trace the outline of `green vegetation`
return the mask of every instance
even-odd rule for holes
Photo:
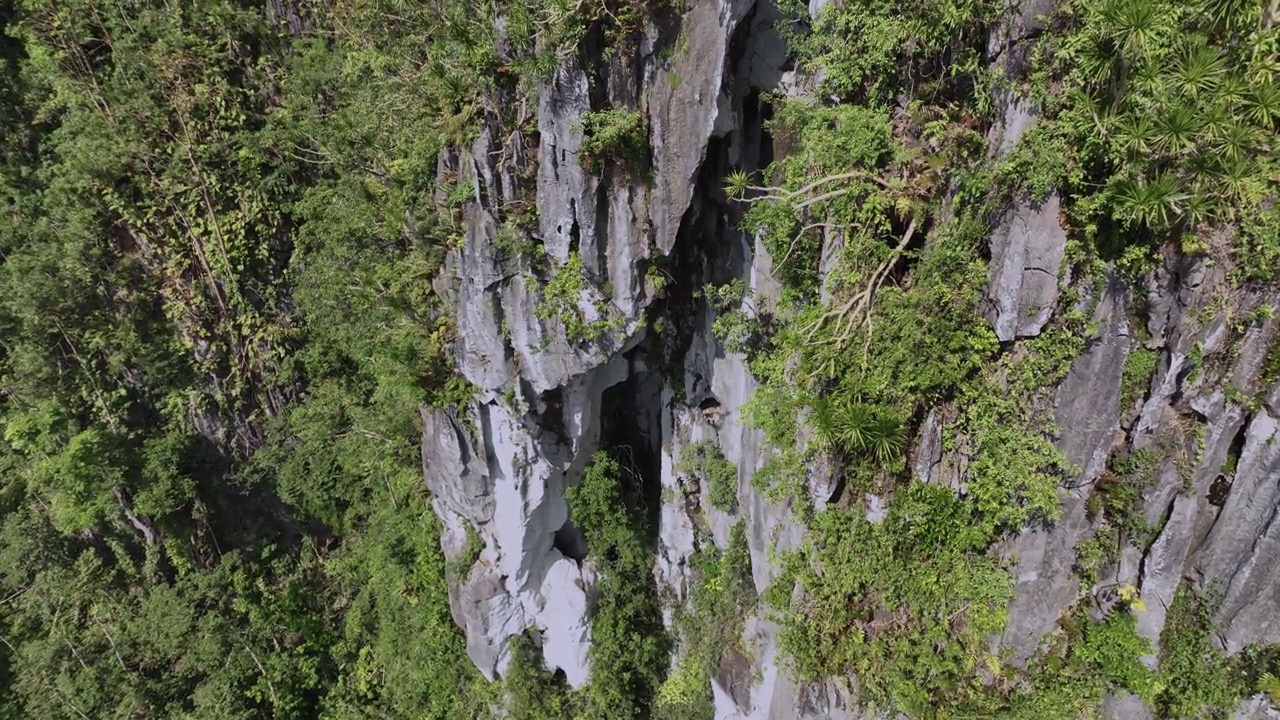
[[[464,577],[470,574],[472,568],[479,558],[484,549],[484,541],[474,527],[468,524],[466,528],[466,534],[464,546],[456,556],[448,560],[447,565],[450,574],[456,577]]]
[[[727,546],[722,553],[712,545],[700,549],[692,559],[692,581],[688,599],[675,613],[674,630],[679,640],[680,660],[659,689],[653,716],[661,720],[712,720],[714,708],[710,682],[713,676],[737,656],[745,667],[746,648],[742,647],[743,622],[756,606],[756,595],[752,578],[750,553],[747,542],[745,520],[740,520],[731,527]],[[749,681],[748,677],[736,677],[739,682]]]
[[[615,163],[627,169],[634,169],[648,158],[648,134],[643,115],[639,111],[626,109],[611,109],[586,113],[580,122],[580,129],[583,134],[580,152],[580,160],[584,168],[595,174],[601,174],[609,163]]]
[[[1155,706],[1161,717],[1178,718],[1226,717],[1239,700],[1253,690],[1241,676],[1237,662],[1225,657],[1210,638],[1213,629],[1211,619],[1215,606],[1214,594],[1201,595],[1184,585],[1178,592],[1171,607],[1160,640],[1160,670],[1164,688],[1155,701]]]
[[[1128,691],[1150,704],[1161,688],[1161,680],[1140,659],[1151,652],[1150,644],[1136,633],[1135,617],[1130,610],[1121,607],[1110,610],[1102,621],[1092,620],[1086,610],[1080,609],[1062,622],[1062,628],[1038,660],[1033,675],[1034,691],[1015,693],[1011,699],[1010,708],[1002,717],[1030,720],[1073,720],[1094,714],[1106,691]]]
[[[968,504],[956,500],[948,488],[913,483],[895,497],[887,519],[877,526],[857,512],[829,511],[815,516],[803,549],[789,558],[784,575],[769,588],[771,605],[787,610],[779,645],[794,658],[797,671],[806,678],[856,673],[868,700],[921,716],[937,705],[972,701],[981,688],[973,680],[980,668],[998,668],[998,661],[986,652],[986,635],[1002,629],[1012,582],[995,557],[984,556],[985,538],[970,522]],[[793,580],[804,590],[804,598],[792,601],[790,587]]]
[[[551,279],[542,289],[542,302],[534,309],[535,316],[544,322],[556,320],[564,327],[566,337],[572,342],[596,342],[617,328],[617,318],[610,314],[611,306],[607,305],[592,308],[598,317],[585,318],[581,305],[589,296],[586,291],[589,281],[585,275],[580,255],[573,251],[564,265],[555,270]]]
[[[577,716],[576,702],[580,699],[568,687],[563,678],[547,671],[543,664],[541,653],[528,635],[521,635],[511,641],[512,661],[502,682],[505,707],[511,718],[522,720],[563,720]]]
[[[737,508],[737,468],[726,459],[713,441],[700,441],[688,445],[684,448],[676,471],[694,476],[707,487],[708,499],[712,507],[730,513],[735,512]]]
[[[531,129],[485,98],[527,90],[560,46],[533,53],[533,36],[550,28],[530,5],[506,7],[505,48],[500,57],[491,4],[324,3],[48,3],[0,1],[0,276],[0,554],[0,717],[83,718],[146,717],[254,718],[475,717],[486,713],[492,693],[464,659],[464,642],[449,613],[437,524],[422,486],[416,416],[421,405],[448,406],[468,397],[450,366],[452,329],[430,282],[446,251],[462,237],[459,208],[472,184],[457,176],[436,186],[439,152],[470,141],[482,116],[509,134]],[[564,25],[611,25],[603,10],[599,18],[565,17]]]
[[[1140,346],[1132,349],[1126,358],[1122,373],[1120,404],[1121,412],[1126,413],[1131,411],[1135,403],[1145,396],[1155,374],[1159,357],[1157,352],[1148,348]]]
[[[1057,179],[1072,200],[1072,216],[1082,231],[1119,251],[1132,244],[1178,241],[1185,253],[1237,256],[1239,273],[1253,279],[1273,278],[1277,251],[1273,239],[1280,216],[1271,200],[1277,190],[1275,134],[1280,117],[1280,57],[1273,9],[1262,2],[1085,0],[1070,4],[1064,13],[1071,30],[1044,40],[1039,91],[1051,121],[1038,128],[1036,140],[1063,151],[1062,175]]]
[[[797,44],[801,66],[824,71],[817,95],[837,102],[777,98],[771,131],[793,150],[767,169],[761,183],[740,172],[726,179],[726,192],[746,206],[745,226],[761,235],[785,286],[776,317],[747,348],[753,374],[762,382],[746,413],[776,451],[752,481],[792,500],[811,532],[766,596],[782,626],[781,645],[803,678],[854,675],[865,700],[921,717],[959,710],[987,716],[1010,705],[995,690],[1009,672],[989,649],[988,637],[1004,628],[1012,583],[1006,566],[987,550],[1003,534],[1056,515],[1058,482],[1068,468],[1052,442],[1041,399],[1083,347],[1083,327],[1073,318],[1005,357],[978,307],[986,279],[982,252],[989,232],[988,219],[1005,197],[994,191],[980,127],[984,103],[977,101],[979,42],[995,4],[968,2],[925,5],[865,1],[827,7]],[[905,482],[905,451],[923,412],[942,404],[944,444],[972,458],[960,480],[968,488],[961,498],[948,487]],[[888,517],[870,523],[858,505],[812,515],[801,489],[812,452],[829,452],[849,494],[871,489],[889,493]],[[824,272],[819,265],[824,242],[841,239],[838,261]],[[948,209],[949,223],[934,226],[948,189],[959,189]],[[801,445],[797,428],[806,417],[815,441]],[[896,110],[892,104],[905,90],[910,101]],[[938,56],[952,59],[946,69],[932,66]]]
[[[588,720],[647,718],[654,696],[665,679],[670,645],[662,622],[657,590],[652,576],[653,540],[639,476],[610,455],[602,451],[596,455],[579,482],[566,493],[572,520],[585,532],[589,559],[594,561],[599,575],[595,590],[598,597],[591,623],[592,643],[590,651],[591,678],[584,690],[582,717]]]

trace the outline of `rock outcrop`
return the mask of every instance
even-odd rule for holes
[[[726,351],[711,333],[715,312],[692,290],[740,277],[752,291],[748,312],[768,312],[779,292],[763,243],[737,232],[718,181],[731,166],[753,170],[771,158],[756,97],[762,91],[804,92],[771,25],[774,9],[755,0],[694,0],[676,28],[650,28],[635,55],[594,76],[569,57],[539,91],[536,188],[494,161],[511,140],[487,129],[467,156],[442,160],[442,168],[470,179],[475,195],[465,206],[466,240],[449,258],[448,292],[458,325],[458,370],[479,392],[463,413],[423,412],[423,471],[444,529],[453,615],[465,632],[469,657],[490,679],[506,670],[509,639],[532,630],[539,635],[545,661],[577,687],[588,679],[589,618],[594,574],[564,500],[608,428],[620,426],[653,452],[661,496],[655,577],[673,603],[686,597],[700,520],[723,548],[733,522],[745,519],[755,585],[761,592],[778,576],[773,554],[800,546],[806,532],[786,504],[754,490],[751,481],[770,453],[760,432],[743,422],[743,409],[756,387],[744,357]],[[1088,314],[1091,336],[1052,397],[1057,445],[1075,469],[1060,487],[1061,517],[1001,544],[1015,579],[1007,629],[991,642],[1016,665],[1027,666],[1076,601],[1131,583],[1148,605],[1137,621],[1140,634],[1157,643],[1179,586],[1220,587],[1220,642],[1228,653],[1252,643],[1280,643],[1280,520],[1280,384],[1260,371],[1279,334],[1274,319],[1239,330],[1231,322],[1247,313],[1274,313],[1280,297],[1228,290],[1220,269],[1199,261],[1170,259],[1138,288],[1108,269],[1099,286],[1072,278],[1064,264],[1067,246],[1057,193],[1040,202],[1016,197],[994,223],[983,311],[1002,344],[1036,336],[1070,303]],[[756,616],[745,625],[746,673],[713,682],[717,718],[864,717],[842,682],[806,686],[791,679],[777,653],[777,626]],[[1076,548],[1099,528],[1087,502],[1112,457],[1158,451],[1140,511],[1156,531],[1146,548],[1131,548],[1089,588],[1075,574]],[[651,183],[617,165],[595,174],[582,168],[582,118],[602,104],[639,110],[647,119]],[[915,478],[963,491],[964,457],[943,441],[943,407],[921,417],[910,467]],[[705,486],[695,492],[678,469],[685,447],[711,441],[737,470],[735,512],[712,509]],[[991,38],[990,62],[1015,72],[1052,2],[1028,2]],[[997,99],[1004,115],[987,139],[992,157],[1006,156],[1036,119],[1035,109],[1010,94]],[[498,210],[499,201],[533,196],[539,209],[537,233],[511,229]],[[1127,358],[1137,350],[1157,354],[1157,371],[1128,397]],[[574,296],[550,302],[547,284],[576,261],[583,270]],[[545,268],[503,254],[511,233],[545,251]],[[1141,700],[1113,694],[1102,711],[1115,719],[1142,717]],[[815,467],[809,488],[819,509],[835,490]],[[872,523],[885,518],[884,498],[871,494],[865,508]],[[1240,718],[1273,717],[1263,701],[1242,704]],[[596,331],[582,337],[557,313],[575,313]],[[679,319],[679,329],[651,330],[653,319]],[[628,397],[621,413],[608,397],[621,387]],[[648,356],[679,360],[660,372]]]

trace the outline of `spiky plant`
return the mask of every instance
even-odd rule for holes
[[[1280,122],[1280,88],[1273,84],[1269,84],[1254,88],[1245,101],[1248,118],[1255,124],[1267,130],[1273,129],[1277,122]]]
[[[1102,19],[1109,34],[1126,57],[1133,59],[1146,54],[1149,50],[1157,45],[1161,34],[1163,22],[1161,13],[1165,11],[1161,4],[1152,0],[1105,0],[1101,12]]]
[[[1119,73],[1119,65],[1111,39],[1101,35],[1090,35],[1079,50],[1076,59],[1076,70],[1086,87],[1095,91],[1110,90],[1113,80]]]
[[[742,199],[745,195],[750,186],[750,175],[746,172],[739,169],[731,172],[724,180],[724,192],[729,199]]]
[[[871,406],[848,397],[836,397],[819,403],[815,408],[814,419],[815,438],[822,447],[833,450],[839,450],[850,455],[870,458],[881,464],[889,463],[900,456],[903,446],[902,422],[895,414],[888,410]]]
[[[1177,178],[1170,173],[1161,172],[1149,179],[1140,179],[1128,178],[1121,180],[1116,190],[1116,207],[1118,216],[1132,223],[1142,225],[1155,230],[1167,229],[1180,218],[1180,205],[1186,198]]]
[[[876,417],[871,408],[863,404],[854,402],[844,402],[838,408],[835,417],[834,433],[837,444],[846,451],[854,453],[862,453],[867,447],[876,421]]]
[[[1225,129],[1215,134],[1217,138],[1213,148],[1227,159],[1233,162],[1238,162],[1248,157],[1255,149],[1254,134],[1251,129],[1238,122],[1231,122]]]
[[[1215,94],[1219,102],[1230,108],[1234,108],[1247,100],[1250,95],[1250,87],[1245,78],[1235,73],[1228,73],[1221,80]]]
[[[1274,706],[1280,706],[1280,679],[1273,671],[1267,671],[1260,676],[1258,682],[1258,691],[1268,694],[1270,702]]]
[[[1226,73],[1226,62],[1220,50],[1202,40],[1189,43],[1180,56],[1175,71],[1175,75],[1178,88],[1184,95],[1195,98],[1210,94],[1218,85]]]
[[[1217,139],[1236,122],[1236,114],[1225,104],[1218,102],[1203,107],[1199,110],[1203,136],[1213,139]]]
[[[885,410],[877,414],[867,435],[866,446],[866,452],[878,462],[883,465],[893,462],[899,458],[903,449],[903,429],[902,422],[895,416]]]
[[[1207,192],[1198,190],[1188,194],[1183,206],[1183,219],[1189,228],[1195,228],[1210,219],[1216,211],[1216,203],[1212,195]]]
[[[1128,156],[1138,158],[1149,156],[1152,151],[1152,140],[1154,136],[1154,128],[1150,118],[1147,114],[1134,114],[1120,124],[1115,136],[1118,147]]]
[[[1260,3],[1255,0],[1195,0],[1193,7],[1212,28],[1225,32],[1233,32],[1248,27],[1257,23]]]
[[[1154,139],[1156,147],[1169,154],[1180,154],[1195,148],[1196,138],[1202,127],[1202,119],[1192,107],[1186,105],[1178,104],[1166,108],[1158,114],[1154,121]]]
[[[1256,163],[1249,157],[1234,160],[1222,158],[1220,169],[1217,179],[1220,184],[1220,194],[1240,205],[1249,205],[1256,202],[1260,193],[1259,180],[1260,172]]]

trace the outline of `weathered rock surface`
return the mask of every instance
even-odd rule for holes
[[[1012,542],[1009,554],[1016,559],[1014,596],[1009,606],[1009,623],[999,642],[1017,665],[1025,664],[1037,650],[1042,638],[1054,630],[1061,614],[1078,599],[1081,591],[1079,580],[1073,570],[1076,545],[1090,534],[1093,526],[1086,514],[1086,497],[1091,486],[1102,471],[1119,426],[1119,402],[1122,370],[1129,346],[1127,289],[1117,278],[1110,279],[1092,317],[1100,332],[1076,361],[1055,394],[1055,420],[1060,433],[1058,444],[1069,463],[1079,471],[1067,480],[1061,494],[1061,516],[1049,527],[1028,529]]]
[[[610,167],[603,179],[582,170],[582,116],[593,109],[589,76],[572,58],[563,62],[539,92],[537,189],[539,232],[533,239],[503,225],[491,200],[515,198],[518,180],[492,159],[505,147],[487,128],[456,170],[475,185],[475,200],[465,205],[466,238],[448,260],[458,335],[458,367],[464,378],[485,392],[463,416],[424,412],[423,471],[445,528],[441,546],[454,559],[465,550],[468,527],[483,540],[484,550],[465,577],[451,577],[451,609],[466,635],[469,656],[489,678],[506,669],[508,639],[531,628],[542,632],[544,657],[549,667],[561,669],[575,687],[587,679],[588,599],[593,573],[564,552],[582,548],[570,524],[563,490],[576,480],[597,445],[605,390],[624,381],[634,369],[623,355],[643,340],[643,313],[656,297],[644,278],[651,257],[672,251],[711,137],[737,127],[727,93],[728,52],[736,28],[755,0],[697,0],[683,17],[679,48],[670,62],[647,50],[639,88],[616,66],[605,91],[614,107],[636,107],[648,115],[655,182],[650,199],[643,179]],[[547,277],[562,272],[575,252],[583,262],[582,292],[564,312],[578,312],[584,322],[609,321],[609,329],[595,340],[567,337],[562,318],[540,316]],[[664,511],[662,577],[678,587],[681,566],[692,551],[691,532],[676,513]],[[540,271],[504,254],[513,232],[520,241],[543,243],[550,268]],[[655,410],[661,390],[653,388]]]
[[[516,141],[485,129],[470,152],[440,162],[474,186],[474,200],[464,205],[465,243],[451,254],[438,289],[454,301],[459,372],[481,391],[464,411],[422,413],[424,476],[443,526],[453,617],[464,630],[469,658],[490,678],[506,670],[509,638],[531,630],[541,633],[544,660],[577,687],[588,679],[589,611],[594,573],[564,499],[610,426],[625,425],[654,443],[654,482],[661,490],[654,576],[673,607],[689,593],[690,559],[703,541],[725,547],[734,522],[745,522],[756,589],[765,590],[778,576],[775,553],[799,547],[807,532],[788,504],[766,497],[751,482],[772,451],[742,416],[756,386],[743,356],[727,352],[710,331],[716,313],[687,290],[743,277],[753,293],[745,312],[770,314],[780,292],[762,242],[737,234],[718,183],[729,168],[756,169],[772,155],[757,94],[780,87],[792,95],[812,92],[812,80],[784,67],[786,52],[772,25],[777,9],[754,0],[693,0],[673,38],[651,27],[632,66],[618,62],[591,74],[568,57],[541,89],[538,100],[537,232],[527,236],[506,226],[494,200],[515,198],[522,180],[492,160]],[[1276,323],[1241,320],[1277,298],[1226,293],[1224,270],[1199,260],[1170,260],[1142,283],[1145,297],[1112,276],[1096,289],[1068,273],[1058,194],[1041,203],[1018,198],[993,228],[983,312],[1003,343],[1039,335],[1052,320],[1068,287],[1092,313],[1093,336],[1051,399],[1057,444],[1075,469],[1061,486],[1062,513],[1052,524],[1028,529],[998,547],[1013,568],[1014,592],[1007,629],[991,642],[1016,665],[1026,666],[1066,610],[1087,594],[1129,582],[1139,588],[1149,610],[1138,615],[1138,631],[1155,645],[1179,587],[1221,585],[1221,643],[1231,653],[1253,643],[1280,643],[1280,466],[1280,388],[1261,388],[1260,369],[1276,340]],[[755,616],[746,622],[743,649],[723,664],[712,685],[717,718],[865,718],[842,681],[807,685],[791,679],[777,650],[777,625]],[[1112,453],[1150,450],[1159,457],[1140,510],[1156,531],[1148,547],[1128,547],[1097,588],[1082,587],[1074,571],[1076,546],[1097,528],[1086,504]],[[592,174],[582,168],[582,117],[602,104],[642,111],[649,126],[651,181],[613,166]],[[943,434],[957,410],[952,403],[923,411],[909,469],[915,478],[965,492],[970,442]],[[988,61],[1016,75],[1054,0],[1020,2],[990,40]],[[708,488],[685,477],[680,460],[692,442],[713,441],[736,470],[737,509],[730,513],[711,507]],[[547,283],[576,256],[583,266],[582,291],[568,303],[586,321],[609,320],[609,329],[593,339],[567,337],[563,318],[542,317]],[[1036,121],[1037,108],[1009,92],[994,99],[1004,112],[988,138],[990,156],[1007,156]],[[1120,406],[1126,361],[1139,339],[1158,355],[1157,371],[1133,401]],[[818,509],[839,496],[835,477],[814,466],[806,489]],[[1101,710],[1110,719],[1151,717],[1134,696],[1110,695]],[[546,250],[546,268],[503,254],[511,233]],[[886,517],[887,496],[867,495],[849,506],[877,523]],[[667,280],[686,292],[661,295],[650,276],[660,259]],[[464,573],[455,564],[469,548],[468,533],[478,535],[483,549]],[[1276,716],[1256,698],[1241,705],[1241,720]],[[605,399],[621,392],[631,395],[622,419]],[[680,322],[663,333],[646,329],[655,318]],[[839,253],[835,234],[823,250],[828,262]],[[658,370],[645,355],[679,361]]]
[[[989,288],[984,311],[1002,342],[1038,335],[1051,316],[1059,292],[1059,275],[1066,245],[1066,235],[1058,219],[1061,203],[1055,193],[1044,202],[1036,204],[1024,199],[1005,219],[992,236],[991,248],[992,258],[988,273]]]
[[[663,255],[672,251],[684,215],[693,197],[696,177],[702,164],[710,138],[735,126],[728,113],[731,102],[724,92],[730,41],[738,24],[754,6],[756,0],[696,0],[683,17],[680,42],[670,65],[659,69],[646,94],[651,127],[650,137],[654,168],[654,187],[648,211],[656,246]]]

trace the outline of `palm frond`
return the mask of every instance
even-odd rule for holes
[[[1221,80],[1216,92],[1216,97],[1220,103],[1225,104],[1228,108],[1233,107],[1247,100],[1250,93],[1250,87],[1245,78],[1235,73],[1228,73]]]
[[[868,434],[867,443],[867,452],[881,464],[886,464],[895,460],[901,455],[903,448],[903,430],[901,421],[896,417],[886,412],[882,412],[876,417]]]
[[[1183,207],[1183,217],[1188,226],[1195,228],[1210,218],[1215,212],[1216,204],[1212,196],[1204,192],[1194,192],[1188,195]]]
[[[876,418],[868,406],[858,403],[850,402],[842,405],[835,418],[835,432],[839,445],[849,452],[862,452],[867,449]]]
[[[1196,0],[1194,7],[1212,28],[1222,31],[1231,32],[1257,24],[1261,4],[1253,0]]]
[[[1126,154],[1132,157],[1146,157],[1152,152],[1152,140],[1154,136],[1154,128],[1149,115],[1140,113],[1132,116],[1130,121],[1121,123],[1116,134],[1116,140],[1121,150]]]
[[[1252,158],[1243,158],[1234,160],[1223,157],[1217,178],[1220,185],[1220,193],[1225,197],[1234,201],[1239,204],[1251,204],[1257,200],[1260,193],[1259,170]]]
[[[1133,224],[1144,225],[1152,229],[1164,229],[1173,225],[1180,218],[1180,205],[1187,197],[1181,188],[1178,179],[1170,173],[1162,172],[1149,179],[1140,179],[1128,178],[1120,181],[1116,190],[1116,209],[1119,216]]]
[[[1267,671],[1260,676],[1258,682],[1258,690],[1267,694],[1273,704],[1280,703],[1280,679],[1272,671]]]
[[[746,172],[742,170],[733,170],[724,180],[724,191],[727,197],[731,199],[742,199],[750,185],[750,175]]]

